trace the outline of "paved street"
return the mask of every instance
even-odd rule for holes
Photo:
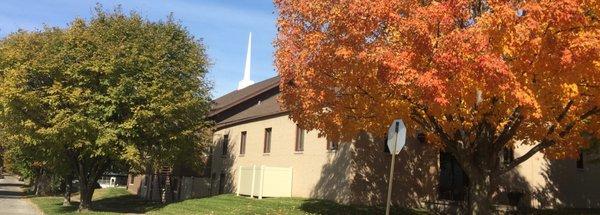
[[[21,215],[40,214],[29,201],[23,198],[23,191],[22,187],[24,184],[23,182],[19,182],[16,177],[12,176],[5,176],[5,178],[0,180],[0,214],[7,215]]]

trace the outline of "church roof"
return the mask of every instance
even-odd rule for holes
[[[277,76],[265,80],[239,90],[234,91],[212,101],[212,107],[209,113],[209,117],[213,119],[217,123],[217,127],[220,127],[243,122],[249,120],[278,114],[283,112],[277,100],[277,96],[279,95],[279,76]]]

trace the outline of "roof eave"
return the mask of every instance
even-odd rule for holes
[[[258,90],[254,92],[247,97],[242,98],[244,99],[239,99],[227,105],[215,110],[211,110],[208,114],[209,118],[219,114],[243,102],[253,98],[265,92],[280,86],[279,85],[279,82],[274,82],[274,83]]]
[[[251,121],[256,120],[272,117],[284,115],[288,115],[290,111],[286,111],[282,110],[282,111],[266,114],[249,117],[236,120],[225,123],[218,123],[215,125],[215,129],[217,129],[217,130],[233,126]]]

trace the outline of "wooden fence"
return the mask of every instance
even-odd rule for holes
[[[147,174],[149,175],[137,176],[138,177],[142,177],[139,187],[139,192],[137,193],[141,198],[154,201],[160,201],[165,202],[178,201],[193,198],[197,198],[206,197],[211,195],[211,182],[210,178],[204,177],[192,177],[170,176],[162,174]]]

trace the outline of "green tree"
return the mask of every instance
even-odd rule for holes
[[[20,31],[12,34],[0,41],[0,119],[3,131],[14,142],[39,147],[43,149],[61,149],[50,151],[65,153],[65,162],[75,172],[80,183],[80,211],[90,208],[95,182],[111,164],[125,161],[137,171],[168,165],[184,151],[201,148],[204,141],[206,130],[210,125],[205,117],[209,107],[209,83],[204,79],[209,64],[204,45],[170,17],[165,21],[151,23],[135,13],[125,14],[118,9],[111,13],[103,12],[102,7],[97,7],[95,15],[90,20],[76,19],[66,28],[46,28],[35,32]]]

